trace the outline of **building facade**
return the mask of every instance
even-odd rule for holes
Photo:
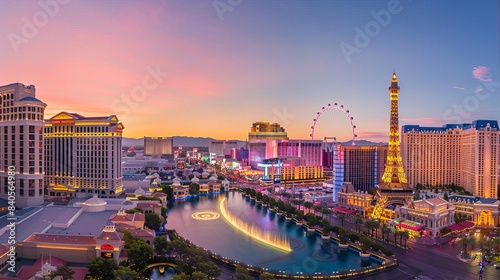
[[[425,228],[429,235],[433,237],[438,237],[440,230],[454,223],[454,219],[455,207],[449,202],[441,198],[437,197],[433,198],[414,201],[411,205],[405,205],[400,208],[397,215],[397,218],[404,219],[419,223],[425,226]]]
[[[276,142],[277,146],[277,157],[297,157],[301,158],[305,160],[305,166],[322,166],[323,158],[322,159],[323,154],[322,149],[323,141],[319,140],[280,140]]]
[[[144,152],[143,150],[144,155],[149,155],[153,157],[154,158],[159,158],[163,155],[169,155],[173,154],[173,137],[144,137]]]
[[[211,140],[209,143],[209,151],[211,156],[214,160],[221,159],[235,159],[242,158],[241,155],[238,156],[242,148],[247,148],[247,142],[239,140]]]
[[[43,142],[44,110],[47,105],[35,97],[35,86],[32,85],[26,86],[20,83],[15,83],[0,87],[0,198],[7,199],[11,190],[13,189],[9,189],[9,171],[15,173],[15,182],[14,187],[16,207],[23,208],[38,205],[43,203],[44,199],[43,191],[44,187],[44,151]]]
[[[92,197],[96,195],[102,198],[111,198],[121,194],[123,190],[121,158],[123,125],[115,115],[100,117],[86,117],[73,113],[62,112],[45,121],[45,185],[47,189],[46,197],[51,198],[64,196],[69,197]]]
[[[340,170],[340,174],[335,175],[342,180],[337,180],[339,184],[346,182],[351,182],[356,190],[363,191],[368,191],[374,188],[381,180],[384,172],[385,164],[387,157],[388,146],[349,146],[339,145],[339,155],[338,165],[342,168],[335,168]]]
[[[252,167],[257,168],[257,164],[263,160],[269,158],[273,158],[277,157],[277,146],[278,140],[288,140],[288,136],[284,129],[280,125],[276,123],[262,122],[256,122],[252,124],[251,130],[248,135],[249,163]]]
[[[405,167],[408,173],[408,179],[411,186],[418,184],[426,185],[453,184],[459,185],[475,195],[487,198],[496,198],[498,190],[498,164],[500,131],[496,120],[477,120],[469,124],[447,124],[442,127],[421,127],[417,125],[407,125],[402,127],[402,150]]]
[[[473,222],[480,227],[496,227],[500,226],[500,200],[492,198],[486,198],[470,196],[460,195],[451,195],[448,200],[454,205],[455,209],[455,213],[460,215],[460,217]]]

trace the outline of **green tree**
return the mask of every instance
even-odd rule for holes
[[[141,239],[137,239],[132,242],[127,250],[128,260],[131,265],[131,268],[136,271],[140,271],[144,269],[148,264],[153,255],[153,251],[150,245]]]
[[[209,279],[207,274],[206,274],[202,272],[193,272],[191,275],[191,279],[194,280],[207,280]]]
[[[493,243],[495,248],[495,254],[498,255],[500,254],[500,237],[497,237],[493,239]]]
[[[143,210],[139,208],[136,207],[136,208],[126,210],[125,213],[130,214],[139,213],[143,213]]]
[[[363,220],[360,216],[356,216],[354,220],[356,227],[357,232],[361,232],[360,231],[361,224],[363,224]]]
[[[167,241],[165,236],[163,235],[159,236],[156,236],[153,241],[155,253],[158,255],[163,256],[166,254],[167,250]]]
[[[101,258],[100,257],[92,260],[88,267],[88,273],[96,279],[99,280],[105,280],[114,279],[114,272],[118,267],[118,266],[115,261],[116,260]]]
[[[164,185],[166,186],[162,186],[162,192],[166,194],[167,196],[167,200],[169,201],[173,199],[174,197],[173,188],[169,185]]]
[[[183,273],[176,275],[170,279],[174,280],[189,280],[192,278],[188,275],[186,275],[183,271]]]
[[[338,218],[341,222],[341,226],[343,226],[344,221],[346,217],[344,213],[343,215],[342,213],[336,216],[338,217]]]
[[[272,280],[276,278],[271,274],[267,272],[265,272],[261,274],[260,273],[259,280]]]
[[[469,238],[465,237],[458,241],[459,244],[462,245],[462,256],[463,258],[467,258],[468,254],[467,249],[468,249],[468,245],[470,242]]]
[[[405,243],[404,246],[406,249],[407,245],[407,240],[409,239],[410,235],[408,230],[405,230],[401,232],[402,236],[402,237]]]
[[[59,276],[63,280],[72,280],[75,273],[74,271],[67,266],[65,265],[61,265],[63,266],[57,266],[56,270],[52,271],[49,275],[49,276],[51,280]]]
[[[119,266],[117,270],[114,273],[114,279],[117,280],[138,280],[139,276],[137,272],[133,270],[129,267],[125,266]]]
[[[307,213],[304,218],[307,222],[307,224],[309,227],[313,227],[317,224],[317,220],[316,216],[312,213]]]
[[[237,266],[236,269],[236,280],[253,280],[253,277],[250,276],[248,270],[240,266]]]
[[[390,228],[385,224],[383,224],[381,228],[382,234],[382,238],[384,241],[387,240],[390,232]]]
[[[311,208],[313,207],[313,203],[309,201],[305,201],[307,202],[304,202],[304,207],[308,209],[308,213],[310,213]]]
[[[146,213],[145,218],[145,223],[144,225],[150,229],[157,231],[160,229],[162,222],[159,216],[155,213]]]
[[[373,221],[370,219],[369,219],[365,221],[364,226],[367,228],[368,234],[372,235],[371,232],[372,226],[373,228]]]
[[[378,238],[378,229],[380,228],[380,224],[378,220],[373,220],[372,226],[374,231],[375,231],[375,238]]]
[[[199,184],[195,183],[191,183],[189,186],[189,194],[191,195],[195,195],[199,194],[200,186]]]
[[[444,200],[448,201],[449,199],[448,193],[449,192],[445,191],[443,197]]]

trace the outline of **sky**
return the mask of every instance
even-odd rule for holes
[[[124,123],[124,137],[163,136],[189,136],[245,140],[254,121],[280,122],[292,139],[310,139],[311,127],[321,108],[336,103],[344,105],[353,119],[358,140],[387,141],[389,126],[389,88],[392,72],[396,71],[401,89],[399,101],[400,125],[440,126],[446,123],[466,123],[478,119],[500,120],[499,41],[499,10],[497,1],[453,0],[366,0],[362,1],[260,0],[158,0],[152,1],[106,0],[77,1],[73,0],[51,0],[29,1],[2,0],[0,12],[0,85],[16,82],[36,85],[36,97],[47,104],[45,117],[49,118],[62,111],[78,113],[87,116],[115,115]],[[343,141],[352,139],[350,121],[340,109],[330,109],[320,116],[315,129],[315,139],[334,137]]]

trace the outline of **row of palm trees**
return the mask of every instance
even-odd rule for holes
[[[372,219],[363,220],[360,216],[356,216],[354,220],[357,232],[361,232],[361,225],[364,225],[370,235],[376,239],[378,239],[378,229],[381,229],[382,236],[382,240],[389,243],[390,241],[389,236],[392,231],[390,227],[385,224],[380,225],[379,221]],[[398,244],[397,239],[398,236],[400,241],[398,245],[402,246],[404,240],[404,247],[407,248],[407,240],[409,239],[410,235],[408,230],[395,230],[393,233],[394,239],[394,243],[397,247]]]
[[[312,202],[295,199],[291,201],[293,205],[284,202],[281,200],[276,200],[253,189],[246,188],[242,191],[247,194],[268,205],[272,208],[276,206],[279,210],[284,211],[286,215],[290,217],[295,216],[299,221],[306,217],[304,209],[308,209],[307,213],[311,213],[315,216],[320,216],[323,220],[325,216],[328,218],[334,213],[331,209],[318,205],[314,205]],[[383,241],[390,243],[389,236],[391,232],[391,228],[384,224],[381,226],[378,220],[370,219],[365,220],[358,215],[354,216],[354,222],[356,226],[356,231],[361,233],[361,226],[364,225],[370,235],[376,239],[378,239],[378,229],[381,229]],[[406,230],[403,231],[399,230],[393,231],[394,239],[394,243],[397,247],[399,238],[399,245],[402,246],[404,240],[404,247],[406,247],[409,236],[409,232]],[[316,224],[321,226],[326,234],[332,231],[330,224],[326,225],[325,221],[316,221],[310,224]],[[348,217],[344,214],[338,214],[337,217],[341,222],[342,228],[344,225],[344,220]],[[294,209],[293,204],[294,205],[299,209]]]
[[[468,258],[468,249],[473,250],[477,245],[485,255],[493,255],[493,251],[495,255],[500,255],[500,236],[492,239],[483,239],[478,241],[473,235],[469,237],[464,237],[458,241],[460,245],[462,245],[463,250],[462,251],[462,258]]]

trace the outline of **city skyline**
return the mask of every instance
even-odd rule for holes
[[[310,129],[317,112],[330,103],[344,104],[354,118],[358,140],[387,141],[390,76],[395,69],[400,83],[400,125],[415,124],[426,126],[439,126],[450,123],[468,123],[477,119],[500,119],[498,88],[498,3],[489,2],[479,5],[473,1],[463,1],[450,12],[446,1],[438,3],[430,1],[372,1],[357,5],[356,1],[318,1],[313,3],[302,1],[232,1],[178,1],[138,2],[130,1],[84,2],[53,0],[50,5],[5,0],[0,31],[4,36],[0,43],[0,59],[3,63],[0,84],[20,83],[36,85],[38,98],[47,104],[45,115],[46,120],[62,111],[90,116],[115,114],[125,126],[124,137],[137,138],[177,135],[210,137],[218,139],[245,139],[253,122],[260,121],[279,122],[292,139],[309,139]],[[339,111],[329,111],[318,123],[315,140],[334,135],[341,141],[348,140],[349,123]],[[158,123],[165,123],[165,128],[158,128]]]

